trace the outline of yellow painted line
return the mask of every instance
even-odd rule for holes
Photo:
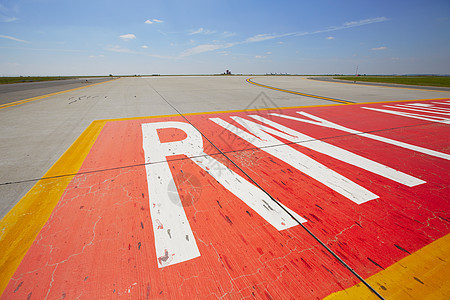
[[[248,78],[246,81],[252,84],[262,87],[267,88],[278,91],[294,94],[303,96],[315,98],[323,100],[331,101],[346,104],[351,104],[352,102],[331,98],[325,97],[309,94],[293,91],[283,89],[269,86],[261,84],[254,82],[251,79],[253,78]]]
[[[121,78],[117,78],[115,79],[114,79],[89,85],[84,86],[72,89],[62,91],[48,94],[31,98],[20,100],[13,102],[0,105],[0,109],[1,109],[18,105],[27,103],[41,99],[57,95],[86,88],[112,81],[120,79]]]
[[[450,91],[437,90],[429,89],[422,89],[414,88],[389,86],[377,85],[366,84],[366,83],[362,81],[358,81],[358,83],[356,84],[349,81],[350,82],[325,81],[325,80],[321,82],[325,82],[334,83],[340,84],[355,85],[361,85],[375,87],[389,88],[400,89],[405,89],[418,91],[419,90],[424,91],[439,92],[443,92],[450,93]],[[313,80],[317,82],[318,81],[320,82],[320,80],[317,80],[308,78],[302,78],[300,79],[307,80]],[[373,82],[375,83],[379,83],[384,84],[382,83],[388,84],[392,84],[394,83],[377,82]]]
[[[404,258],[382,271],[365,280],[380,293],[385,299],[450,299],[450,233],[408,256]],[[330,295],[323,299],[372,299],[373,295],[361,282],[359,284],[347,289]]]
[[[39,180],[30,190],[0,222],[0,295],[2,294],[11,278],[38,234],[49,218],[51,214],[74,175],[56,178],[44,179]],[[45,178],[77,173],[106,122],[102,121],[94,121],[78,138],[53,166],[49,170],[44,176]]]

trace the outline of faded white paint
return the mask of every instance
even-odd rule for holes
[[[282,143],[282,142],[268,134],[269,133],[276,135],[287,140],[293,139],[294,137],[282,132],[271,129],[239,117],[231,117],[238,123],[251,132],[251,134],[219,118],[211,118],[210,120],[222,127],[233,132],[243,139],[264,151],[274,156],[309,176],[356,203],[359,204],[378,198],[378,196],[331,169],[289,146]]]
[[[445,124],[449,124],[450,123],[450,119],[441,117],[425,115],[397,111],[381,109],[369,107],[361,107],[361,108],[369,110],[381,112],[406,117],[424,120],[432,122],[436,122]]]
[[[256,119],[281,131],[293,137],[288,140],[295,143],[306,140],[307,142],[301,143],[302,146],[327,155],[334,158],[376,174],[397,182],[410,187],[425,183],[425,181],[419,179],[379,163],[348,151],[320,140],[315,139],[284,126],[256,115],[251,117]]]
[[[252,184],[229,168],[208,155],[204,155],[204,156],[192,158],[194,162],[212,176],[223,186],[251,208],[273,226],[278,230],[283,230],[298,225],[298,223],[294,220],[283,210],[264,192],[259,188]],[[283,205],[294,217],[302,223],[307,221],[288,208]]]
[[[424,106],[424,104],[421,103],[411,103],[407,104],[398,104],[394,106],[400,106],[418,108],[418,106],[420,107],[419,108],[428,110],[445,111],[450,111],[450,109],[445,107],[440,107],[433,104],[426,104],[426,106]],[[447,104],[445,103],[436,103],[439,104]]]
[[[450,160],[450,155],[448,154],[426,148],[399,141],[384,137],[368,133],[366,133],[339,125],[318,117],[305,112],[296,112],[299,114],[307,117],[313,120],[311,120],[285,115],[272,113],[271,115],[278,116],[283,118],[297,121],[320,126],[331,128],[364,137],[407,149],[433,156],[445,159]]]
[[[390,108],[407,110],[412,111],[416,111],[424,113],[435,114],[446,115],[450,115],[449,111],[447,110],[440,110],[428,108],[425,109],[421,108],[414,107],[403,105],[398,105],[394,106],[388,105],[382,105],[385,107]]]
[[[159,122],[155,123],[142,124],[143,140],[150,205],[150,210],[155,240],[155,246],[158,259],[158,266],[161,267],[182,262],[200,256],[197,245],[178,193],[168,189],[173,178],[167,160],[167,156],[180,155],[185,155],[218,181],[222,185],[278,230],[288,229],[299,224],[266,194],[260,189],[215,159],[203,152],[203,142],[201,134],[190,124],[182,122]],[[174,128],[184,131],[187,136],[184,140],[162,143],[159,139],[157,129]],[[306,220],[282,204],[281,205],[300,222],[306,222]]]
[[[199,140],[197,135],[188,135],[184,140],[166,143],[161,143],[158,136],[157,130],[165,128],[177,128],[187,132],[191,131],[190,125],[186,123],[176,122],[162,122],[154,123],[142,124],[143,140],[143,146],[145,157],[150,210],[155,240],[155,246],[158,259],[158,265],[160,268],[168,265],[182,262],[200,256],[197,245],[178,194],[169,194],[168,187],[172,180],[172,175],[168,164],[166,160],[166,156],[184,154],[188,156],[203,152],[201,136]]]

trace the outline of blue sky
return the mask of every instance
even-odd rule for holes
[[[87,75],[130,74],[207,74],[220,73],[228,69],[234,73],[347,74],[354,73],[357,65],[361,74],[406,74],[417,73],[450,74],[450,1],[405,1],[401,0],[353,1],[277,1],[193,0],[189,1],[113,0],[0,0],[0,76],[19,75]]]

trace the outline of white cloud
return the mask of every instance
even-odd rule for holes
[[[251,43],[264,41],[273,39],[285,37],[294,35],[297,33],[288,33],[284,34],[277,35],[271,34],[259,34],[252,37],[248,38],[243,42],[247,43]]]
[[[30,42],[20,39],[10,36],[4,35],[0,35],[0,39],[1,38],[12,40],[17,42],[28,43]]]
[[[347,27],[352,27],[365,25],[374,23],[383,22],[389,20],[385,17],[379,17],[375,18],[372,18],[355,21],[345,22],[343,25]]]
[[[215,50],[228,48],[234,46],[235,44],[230,43],[222,45],[220,44],[203,44],[186,50],[179,55],[179,57],[185,57],[189,56],[206,52],[215,51]]]
[[[349,28],[367,25],[375,23],[384,22],[389,20],[385,17],[378,17],[376,18],[365,19],[363,20],[346,22],[339,26],[334,26],[319,30],[311,32],[306,32],[296,33],[295,36],[302,36],[316,34],[330,32],[347,29]]]
[[[105,50],[113,52],[124,53],[131,53],[131,50],[126,48],[122,48],[121,46],[117,45],[108,45],[105,49]]]
[[[129,33],[129,34],[120,35],[120,39],[121,38],[125,40],[131,40],[136,38],[137,37],[133,34]]]
[[[329,36],[325,39],[330,40],[336,39],[334,38],[335,37]]]
[[[3,22],[7,23],[16,21],[19,18],[13,17],[12,18],[11,13],[17,12],[17,9],[10,9],[5,6],[1,4],[0,5],[0,22]]]
[[[236,33],[226,31],[222,33],[221,38],[227,38],[232,37],[236,35]]]
[[[232,47],[236,45],[266,41],[291,36],[302,36],[315,34],[333,31],[346,29],[352,27],[361,26],[374,23],[379,22],[387,21],[388,19],[384,17],[380,17],[378,18],[366,19],[358,21],[347,22],[340,26],[330,27],[325,29],[319,30],[312,32],[296,32],[281,34],[258,34],[248,38],[244,41],[236,42],[225,44],[205,44],[194,47],[186,50],[179,55],[179,57],[185,57],[201,53]],[[212,32],[203,28],[200,28],[196,30],[189,33],[190,35],[199,34],[204,34]],[[282,44],[281,40],[278,44]]]
[[[387,47],[383,46],[379,47],[373,48],[370,50],[377,51],[387,50]]]
[[[250,43],[263,41],[273,39],[277,37],[275,35],[267,34],[259,34],[252,37],[246,39],[246,42],[250,42]]]
[[[147,45],[143,45],[142,47],[141,45],[141,48],[146,49],[149,47]]]
[[[97,55],[99,56],[94,55],[90,55],[89,58],[102,58],[106,56],[103,55]]]
[[[342,30],[353,27],[388,21],[388,19],[384,17],[379,17],[377,18],[365,19],[363,20],[347,22],[339,26],[330,27],[310,32],[293,32],[281,34],[271,34],[267,33],[254,35],[244,40],[235,42],[225,43],[220,43],[220,41],[213,41],[209,43],[196,46],[185,50],[177,56],[171,58],[181,58],[202,53],[214,51],[233,47],[237,45],[266,41],[292,36],[302,36],[322,33],[340,30]],[[202,34],[211,34],[217,31],[206,30],[202,27],[188,33],[189,35]],[[228,36],[234,36],[234,33],[224,32],[218,36],[222,38]],[[277,44],[283,44],[283,41],[278,41]],[[326,39],[333,39],[335,38],[330,36]],[[120,51],[125,52],[121,49],[116,49]],[[265,58],[265,56],[260,56],[260,58]],[[152,22],[156,22],[154,18]]]
[[[271,52],[266,52],[266,54],[271,55],[273,53]]]
[[[158,19],[151,19],[153,20],[148,19],[143,23],[148,24],[159,23],[163,23],[163,21]]]
[[[247,42],[258,42],[268,40],[275,38],[275,36],[268,34],[259,34],[252,37],[246,39]]]
[[[0,22],[9,23],[9,22],[13,22],[17,20],[19,19],[15,17],[9,17],[1,15],[0,16]]]
[[[190,32],[189,35],[204,34],[206,35],[215,33],[217,31],[209,30],[205,30],[204,28],[200,28],[196,30]]]
[[[202,33],[204,29],[203,28],[199,28],[198,30],[193,31],[189,33],[189,35],[193,35]]]

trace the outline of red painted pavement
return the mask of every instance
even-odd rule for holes
[[[278,231],[184,155],[168,157],[172,174],[201,256],[179,264],[158,268],[150,211],[142,142],[141,123],[172,121],[187,122],[181,117],[108,122],[104,128],[81,168],[80,173],[98,170],[106,171],[77,175],[69,185],[56,208],[23,260],[1,298],[59,299],[128,297],[136,299],[181,298],[232,298],[303,299],[320,298],[358,283],[357,279],[299,226]],[[425,184],[409,187],[306,148],[300,144],[291,146],[381,197],[358,205],[289,165],[226,131],[208,118],[219,118],[234,125],[231,115],[247,118],[248,112],[187,116],[190,122],[275,198],[307,220],[304,225],[326,244],[361,276],[367,278],[435,240],[449,233],[449,161],[337,130],[266,115],[272,111],[258,111],[257,114],[300,132],[360,155],[425,181]],[[383,108],[382,104],[357,105],[275,110],[274,112],[299,117],[296,111],[303,111],[344,126],[385,137],[449,154],[449,125],[367,110],[360,107]],[[205,151],[240,175],[245,176],[204,139]],[[161,143],[183,139],[185,134],[174,128],[159,131]]]

